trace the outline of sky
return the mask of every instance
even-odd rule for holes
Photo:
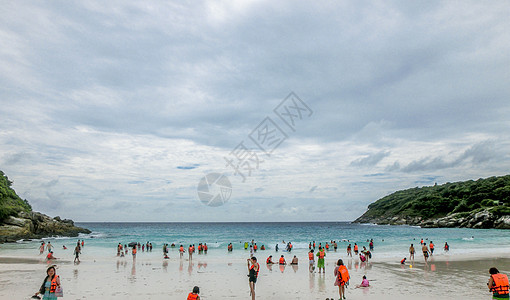
[[[402,189],[510,174],[510,3],[506,1],[155,1],[122,1],[1,1],[0,13],[0,169],[8,176],[19,196],[28,200],[36,211],[77,221],[150,221],[159,222],[226,221],[350,221],[360,216],[371,202]],[[220,195],[219,207],[203,204],[203,195]],[[216,173],[222,180],[213,183]]]

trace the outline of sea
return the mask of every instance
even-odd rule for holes
[[[244,243],[254,241],[259,247],[258,255],[264,258],[270,253],[275,253],[275,246],[279,244],[279,253],[284,254],[286,243],[291,242],[293,246],[292,254],[306,257],[309,245],[315,241],[317,248],[321,243],[323,247],[327,242],[336,241],[338,245],[338,256],[342,257],[346,252],[347,245],[357,243],[362,250],[363,246],[368,248],[369,240],[373,239],[374,243],[373,255],[378,257],[399,258],[406,256],[411,243],[418,249],[421,238],[428,244],[431,240],[435,245],[435,255],[441,255],[499,253],[503,254],[510,252],[510,230],[454,228],[423,228],[412,226],[399,226],[364,224],[355,224],[348,222],[285,222],[263,223],[118,223],[108,222],[102,223],[76,223],[76,225],[87,228],[93,232],[89,234],[83,234],[77,237],[58,237],[30,240],[21,240],[15,243],[0,244],[0,256],[18,256],[38,254],[38,249],[41,241],[50,242],[54,247],[55,256],[59,256],[65,245],[71,252],[78,239],[84,240],[87,255],[106,258],[116,256],[117,243],[128,244],[134,242],[145,243],[150,242],[153,246],[152,252],[144,255],[162,256],[162,246],[175,244],[176,248],[170,248],[170,256],[173,250],[177,256],[178,247],[182,245],[186,248],[192,244],[206,243],[208,247],[208,258],[246,258],[247,252],[244,248]],[[450,245],[450,250],[447,254],[442,250],[446,241]],[[229,243],[233,243],[234,251],[228,254],[227,247]],[[260,250],[262,244],[266,248],[265,252]]]

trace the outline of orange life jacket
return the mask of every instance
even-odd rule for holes
[[[354,251],[358,251],[358,245],[355,245],[354,247]]]
[[[327,243],[325,247],[327,248],[325,249],[329,249],[329,245]]]
[[[132,251],[132,254],[136,254],[137,252],[137,250],[135,246]]]
[[[47,259],[52,259],[53,257],[52,253],[50,251],[47,255]]]
[[[257,251],[258,247],[255,243],[254,248],[255,251],[256,249]]]
[[[315,242],[314,244],[313,242],[313,248],[317,247],[316,246]]]
[[[345,283],[349,281],[350,277],[349,278],[349,273],[347,269],[344,265],[342,265],[338,267],[338,272],[337,277],[340,283]]]
[[[257,268],[258,266],[255,277],[257,278],[260,270],[260,267],[258,263],[257,264]],[[255,264],[254,266],[253,264],[250,268],[250,270],[254,269]]]
[[[320,251],[319,254],[319,258],[322,259],[323,259],[325,255],[324,251]]]
[[[182,245],[179,249],[180,252],[184,252],[184,249]]]
[[[190,293],[189,294],[187,298],[187,300],[194,300],[198,299],[198,294]]]
[[[271,263],[271,259],[269,256],[266,260],[266,263]]]
[[[50,293],[55,293],[55,291],[57,287],[57,280],[58,276],[56,274],[53,279],[51,281],[50,289]]]
[[[434,249],[434,244],[432,243],[430,243],[430,246],[429,246],[431,250]]]
[[[193,252],[193,248],[191,247],[189,247],[189,253],[192,253]]]
[[[289,248],[291,248],[292,250],[293,246],[290,242],[289,244]]]
[[[202,251],[202,246],[200,245],[198,245],[198,251]]]
[[[499,273],[491,275],[493,279],[493,287],[491,287],[491,291],[498,295],[509,294],[509,281],[507,275]]]
[[[285,262],[285,260],[282,256],[279,260],[280,265],[281,264],[284,264]]]
[[[204,251],[207,251],[208,249],[207,245],[204,245],[203,248]]]
[[[314,260],[314,254],[311,252],[309,252],[308,256],[309,254],[309,260]]]

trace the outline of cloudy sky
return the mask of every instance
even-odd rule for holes
[[[194,2],[102,1],[4,1],[0,2],[0,169],[8,175],[20,197],[28,199],[35,210],[80,221],[264,221],[353,220],[365,211],[368,204],[396,190],[510,173],[510,5],[508,1],[209,1]],[[210,173],[224,174],[232,184],[232,195],[224,206],[212,207],[201,204],[196,190],[201,178]],[[275,112],[287,107],[296,124],[290,128]],[[240,166],[238,175],[225,158]],[[252,160],[236,160],[247,153]],[[250,152],[240,152],[240,144]],[[210,186],[213,194],[221,189]],[[288,105],[293,98],[298,105]]]

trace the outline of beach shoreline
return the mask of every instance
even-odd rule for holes
[[[0,299],[28,299],[39,287],[48,265],[55,264],[63,285],[66,298],[74,299],[83,298],[134,299],[184,299],[193,286],[200,286],[202,299],[241,298],[248,299],[248,289],[246,260],[236,258],[226,259],[209,255],[195,255],[191,262],[185,257],[181,259],[177,255],[173,255],[167,260],[158,255],[145,256],[140,254],[134,261],[130,254],[124,257],[96,258],[88,257],[86,247],[80,264],[76,265],[69,259],[58,260],[47,263],[42,256],[35,255],[30,257],[8,256],[0,256],[0,280],[2,287]],[[464,299],[489,299],[490,295],[485,285],[488,278],[488,267],[497,266],[503,274],[510,272],[510,258],[490,253],[484,257],[469,255],[462,255],[434,257],[426,264],[421,257],[417,256],[412,268],[408,262],[405,266],[394,260],[374,258],[367,263],[360,262],[358,258],[347,258],[343,255],[336,255],[333,251],[326,256],[326,274],[308,273],[308,261],[301,256],[299,266],[268,266],[264,263],[265,257],[258,252],[261,269],[256,290],[258,299],[325,299],[333,296],[338,298],[338,290],[333,284],[335,279],[333,273],[337,258],[342,257],[351,275],[351,283],[347,290],[347,299],[407,299],[411,297],[418,299],[449,299],[460,296]],[[371,287],[362,289],[354,289],[364,274],[371,282]],[[452,289],[452,284],[460,290]]]

